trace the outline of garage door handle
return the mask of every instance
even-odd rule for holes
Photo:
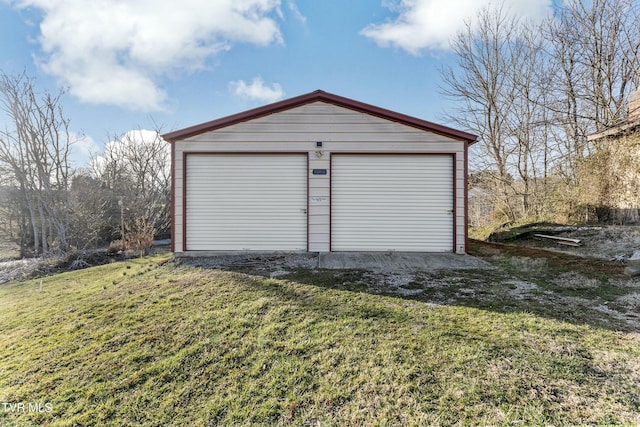
[[[454,213],[454,210],[452,209],[450,209],[446,211],[449,213],[452,214]]]
[[[307,214],[307,209],[301,209],[301,212],[305,214]]]

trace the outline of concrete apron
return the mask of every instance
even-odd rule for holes
[[[316,253],[284,252],[231,252],[209,251],[191,251],[174,254],[178,258],[187,258],[196,257],[207,258],[210,263],[221,266],[228,266],[248,264],[255,266],[263,263],[262,267],[268,267],[271,263],[282,267],[297,268],[352,269],[389,272],[400,271],[423,271],[446,270],[481,269],[489,270],[496,268],[491,264],[474,256],[449,253],[388,252],[336,252]]]

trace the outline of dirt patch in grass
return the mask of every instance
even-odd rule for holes
[[[550,251],[549,248],[538,248],[521,245],[486,242],[470,240],[469,254],[475,256],[486,259],[496,256],[521,257],[527,258],[534,263],[542,263],[546,264],[553,269],[562,269],[568,271],[573,270],[583,272],[590,274],[607,274],[615,276],[623,275],[624,270],[624,266],[620,264],[604,259],[600,259],[562,252],[556,250]]]

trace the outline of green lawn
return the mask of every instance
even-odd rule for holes
[[[38,280],[0,285],[0,425],[13,426],[122,426],[306,425],[311,426],[492,424],[501,425],[640,424],[640,335],[541,317],[525,310],[504,312],[459,305],[445,305],[216,270],[157,265],[169,255],[160,255],[46,277]],[[34,412],[35,404],[41,405],[42,412]]]

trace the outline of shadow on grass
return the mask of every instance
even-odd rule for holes
[[[632,282],[622,274],[623,267],[610,263],[536,249],[490,244],[475,241],[471,246],[471,254],[490,262],[499,268],[492,270],[456,270],[380,272],[365,270],[341,270],[309,268],[284,268],[268,265],[257,267],[232,267],[225,270],[285,280],[318,287],[361,293],[390,296],[403,300],[417,301],[432,304],[470,307],[502,313],[524,312],[578,325],[584,325],[616,331],[639,331],[640,317],[617,301],[621,296],[638,291],[638,285]],[[300,301],[301,297],[293,292],[290,296],[280,287],[276,290],[283,297]]]

